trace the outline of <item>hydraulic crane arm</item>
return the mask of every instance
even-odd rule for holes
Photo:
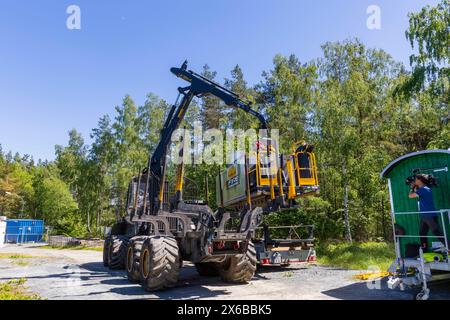
[[[148,178],[150,183],[148,191],[150,196],[150,208],[151,214],[156,214],[160,207],[166,163],[167,152],[170,144],[172,135],[179,126],[184,118],[191,102],[194,97],[201,97],[207,95],[212,95],[222,100],[225,104],[244,111],[254,116],[260,121],[262,129],[268,129],[268,124],[264,116],[251,108],[251,103],[240,99],[238,95],[214,82],[190,70],[187,70],[187,61],[179,68],[171,68],[171,72],[181,79],[188,81],[190,85],[184,88],[179,88],[182,99],[178,105],[173,105],[164,124],[161,134],[161,138],[149,162]]]
[[[180,68],[171,68],[171,72],[178,77],[191,83],[190,89],[195,93],[195,96],[201,96],[210,94],[219,98],[227,105],[240,109],[256,117],[260,122],[263,129],[267,129],[268,125],[266,120],[263,115],[251,108],[251,102],[245,101],[239,98],[239,96],[233,92],[206,78],[186,68],[187,67],[186,63]]]

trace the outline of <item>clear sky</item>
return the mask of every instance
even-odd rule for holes
[[[198,70],[207,62],[218,74],[218,80],[222,81],[236,64],[240,65],[249,83],[254,85],[260,81],[262,71],[271,69],[274,54],[295,54],[304,62],[321,56],[320,45],[326,42],[358,37],[367,45],[384,49],[396,59],[407,64],[411,50],[404,36],[408,25],[407,13],[418,10],[427,4],[437,4],[437,0],[198,0],[183,1],[167,0],[152,1],[82,0],[1,0],[0,9],[0,140],[3,150],[31,154],[36,159],[54,159],[54,145],[67,143],[67,132],[72,128],[79,130],[88,142],[91,129],[95,127],[100,116],[107,114],[113,115],[115,105],[120,104],[125,94],[130,94],[138,104],[142,104],[147,93],[152,92],[173,103],[177,94],[176,88],[183,84],[169,72],[170,67],[181,65],[184,59],[189,59],[191,69]],[[78,5],[81,10],[81,30],[67,30],[67,7],[72,4]],[[378,5],[381,10],[381,30],[369,30],[366,25],[368,5]]]

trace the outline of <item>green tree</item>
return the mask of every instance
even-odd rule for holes
[[[61,233],[72,236],[82,236],[86,233],[84,227],[81,216],[78,213],[78,206],[69,189],[66,183],[56,177],[43,177],[42,180],[37,180],[35,185],[39,204],[38,208],[42,218],[45,220],[46,224],[53,227],[57,233]]]
[[[226,88],[236,93],[239,97],[245,101],[252,103],[252,108],[259,111],[259,106],[255,104],[255,99],[256,93],[254,89],[248,86],[246,81],[245,81],[243,72],[239,65],[237,65],[230,71],[231,78],[226,78],[224,84]],[[226,128],[241,129],[245,130],[251,128],[260,128],[260,124],[258,120],[253,116],[241,110],[232,107],[228,107],[224,110],[228,115],[228,122]]]
[[[256,87],[259,94],[258,102],[264,106],[263,111],[268,118],[269,123],[272,128],[280,130],[280,137],[281,151],[290,153],[292,144],[295,142],[309,139],[308,132],[310,132],[312,110],[314,110],[314,99],[317,89],[317,67],[313,64],[302,64],[294,54],[288,57],[278,55],[273,59],[274,66],[272,70],[268,72],[263,72],[264,81]]]
[[[411,76],[404,82],[402,90],[407,92],[416,100],[420,107],[419,117],[415,123],[420,127],[420,134],[410,135],[416,137],[420,137],[423,141],[420,148],[448,148],[450,144],[449,140],[450,96],[450,0],[443,0],[434,7],[427,5],[419,13],[409,13],[409,28],[406,32],[406,36],[410,43],[412,48],[418,52],[410,56],[410,62],[413,69]]]
[[[55,148],[56,159],[56,163],[60,173],[61,178],[70,186],[71,190],[76,197],[79,197],[83,191],[80,185],[80,180],[87,155],[87,147],[81,134],[74,129],[69,132],[69,138],[68,145],[65,147],[57,145]]]
[[[91,138],[93,142],[89,151],[88,161],[89,167],[89,192],[94,199],[91,200],[93,205],[92,211],[96,213],[96,218],[97,230],[101,225],[102,220],[108,224],[111,219],[110,211],[111,207],[110,202],[111,198],[112,182],[111,168],[114,162],[114,145],[115,143],[112,129],[111,120],[107,115],[100,118],[96,129],[92,129]]]
[[[369,231],[376,221],[377,208],[383,203],[384,208],[380,219],[385,222],[386,202],[386,192],[378,193],[385,188],[383,182],[379,181],[378,174],[384,166],[392,157],[382,143],[387,140],[385,128],[379,126],[382,119],[390,116],[387,112],[390,101],[389,89],[391,81],[397,77],[402,68],[383,51],[367,49],[359,40],[337,43],[328,43],[323,46],[324,58],[318,61],[321,83],[315,113],[314,131],[321,174],[321,189],[324,196],[333,206],[333,212],[343,214],[345,238],[351,242],[353,233],[359,239],[370,236]]]
[[[155,149],[160,139],[160,134],[170,108],[170,106],[163,100],[153,94],[149,94],[143,106],[138,108],[138,115],[139,135],[143,143],[141,148],[143,153],[142,156],[145,160]]]
[[[125,199],[128,186],[131,178],[139,173],[140,169],[144,167],[147,159],[146,154],[143,150],[143,144],[139,135],[139,127],[138,110],[134,102],[131,97],[127,95],[123,100],[122,106],[117,106],[115,120],[112,125],[114,141],[114,159],[111,173],[113,177],[112,184],[112,198],[115,204],[117,219],[125,212]]]
[[[202,121],[206,129],[213,128],[218,128],[218,129],[226,127],[228,122],[226,116],[225,108],[221,102],[219,98],[209,95],[202,98],[201,108],[201,112],[203,115]],[[212,71],[210,67],[206,64],[203,68],[201,75],[210,80],[215,80],[217,73],[216,71]]]
[[[448,80],[450,77],[450,70],[449,66],[450,58],[450,0],[441,0],[441,2],[434,7],[427,5],[419,13],[409,13],[409,28],[406,32],[406,36],[412,47],[418,50],[417,54],[411,55],[410,62],[414,69],[413,74],[418,86],[422,87],[427,80],[435,85],[438,79],[445,80],[446,90],[448,90]]]

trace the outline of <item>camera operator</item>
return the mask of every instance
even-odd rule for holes
[[[434,204],[432,191],[430,187],[432,184],[433,179],[429,175],[421,174],[416,174],[414,182],[411,183],[411,189],[409,194],[409,198],[419,198],[420,224],[421,247],[426,250],[428,246],[428,242],[426,237],[430,229],[436,237],[443,237],[443,234],[438,222],[438,215]]]

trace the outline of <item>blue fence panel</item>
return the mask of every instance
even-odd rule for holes
[[[8,243],[17,243],[34,242],[38,242],[42,241],[44,232],[44,221],[40,220],[17,219],[15,220],[7,220],[5,242]]]

